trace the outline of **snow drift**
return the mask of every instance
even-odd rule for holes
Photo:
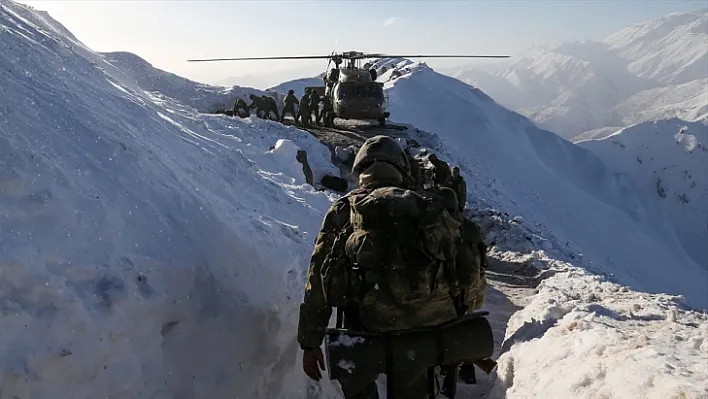
[[[604,139],[577,142],[577,145],[590,150],[602,159],[607,165],[618,173],[629,175],[640,184],[645,191],[659,200],[668,215],[681,244],[692,258],[708,270],[708,189],[708,126],[701,123],[690,123],[675,119],[639,124],[623,129]]]
[[[94,399],[98,397],[171,398],[281,397],[292,398],[305,389],[305,381],[295,364],[297,351],[294,336],[298,300],[311,248],[323,212],[330,203],[327,195],[305,184],[288,153],[272,147],[282,137],[307,150],[313,170],[332,170],[329,151],[306,133],[273,122],[204,115],[164,95],[143,91],[125,72],[81,44],[45,14],[5,0],[0,6],[0,299],[0,393],[1,397]]]

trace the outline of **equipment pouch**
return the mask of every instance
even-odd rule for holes
[[[330,379],[334,380],[349,377],[358,370],[364,370],[368,373],[388,373],[401,370],[419,370],[438,365],[455,364],[489,358],[493,355],[494,344],[491,326],[486,318],[487,312],[474,312],[458,319],[435,327],[415,329],[385,333],[374,333],[337,329],[327,329],[325,339],[325,345]]]

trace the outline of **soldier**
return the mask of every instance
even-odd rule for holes
[[[240,98],[238,98],[235,103],[234,106],[233,111],[233,115],[236,116],[243,118],[248,117],[250,113],[249,111],[249,107],[248,106],[244,100]]]
[[[275,114],[275,119],[273,120],[280,120],[280,118],[278,110],[277,103],[273,97],[262,95],[262,97],[261,97],[265,104],[266,115],[266,119],[271,119],[271,113]]]
[[[266,104],[262,97],[258,97],[252,93],[249,97],[252,102],[248,109],[256,109],[256,114],[259,118],[263,119],[267,117],[267,109]]]
[[[300,118],[303,127],[310,126],[311,120],[311,114],[309,105],[310,101],[310,94],[307,90],[300,100],[300,107],[297,115],[295,119],[296,123]]]
[[[451,171],[449,166],[446,162],[441,160],[435,154],[431,154],[427,157],[433,166],[433,171],[434,181],[436,185],[443,186],[448,186],[451,175]]]
[[[303,370],[314,381],[321,379],[325,360],[321,347],[333,306],[338,306],[338,325],[341,313],[345,330],[380,332],[407,330],[427,326],[435,326],[458,318],[458,310],[454,301],[462,290],[453,288],[446,276],[436,280],[434,285],[423,284],[428,268],[421,266],[430,260],[426,257],[400,258],[405,251],[385,251],[381,248],[390,248],[390,241],[377,241],[375,237],[389,237],[368,231],[366,227],[385,229],[396,224],[389,221],[371,224],[384,208],[372,210],[370,206],[357,207],[358,201],[368,204],[377,204],[378,199],[397,197],[399,201],[415,197],[402,195],[399,188],[405,188],[410,178],[410,159],[394,139],[386,136],[376,136],[367,140],[357,154],[352,168],[360,187],[333,204],[328,211],[316,240],[308,271],[304,299],[299,311],[298,342],[303,351]],[[424,399],[428,396],[432,375],[426,367],[422,369],[387,369],[390,398]],[[377,371],[357,368],[352,374],[338,378],[346,399],[379,399],[376,383]],[[350,267],[354,264],[366,271],[373,265],[401,264],[410,263],[410,270],[420,270],[422,274],[391,277],[387,273],[372,275],[367,271],[359,289],[350,292],[342,282],[349,279],[348,273],[355,273]],[[435,223],[434,236],[439,239],[435,252],[449,244],[462,242],[461,224],[450,214],[444,211],[436,216],[446,218],[447,223]],[[409,278],[420,281],[423,287],[435,286],[425,302],[408,302],[398,305],[391,296],[393,292],[405,302],[415,288],[413,284],[399,284]],[[431,259],[444,259],[457,265],[473,264],[462,247],[459,257],[451,260],[452,252],[438,253]],[[446,209],[454,213],[458,206],[455,193],[450,188],[440,188]],[[375,302],[368,296],[358,300],[346,299],[356,295],[371,295],[378,297]],[[439,207],[421,208],[420,217],[429,221],[426,210]],[[398,218],[398,222],[415,224],[420,221]],[[372,191],[382,196],[368,202]],[[407,201],[402,209],[419,206]],[[397,240],[397,245],[406,246],[414,243]],[[380,289],[389,294],[374,294]],[[350,218],[351,212],[356,212],[356,218]],[[392,269],[385,269],[390,273],[397,273]],[[356,225],[349,220],[359,220]],[[387,202],[385,209],[392,204]],[[379,262],[385,258],[387,263]]]
[[[320,96],[319,95],[315,89],[313,88],[310,93],[310,99],[309,104],[311,112],[315,116],[315,120],[318,125],[320,124],[320,119],[319,104],[321,100]]]
[[[334,111],[331,100],[329,96],[323,96],[322,99],[323,108],[322,111],[317,118],[316,123],[320,125],[320,119],[324,119],[324,126],[332,126],[334,120],[335,114],[334,116]]]
[[[458,198],[458,202],[460,209],[459,211],[462,212],[465,206],[467,197],[467,187],[466,183],[460,173],[459,167],[456,166],[452,168],[452,175],[449,187],[453,189],[457,194]]]
[[[294,90],[290,89],[287,95],[284,100],[284,108],[282,114],[280,118],[281,123],[284,122],[285,114],[290,114],[295,120],[297,116],[295,109],[295,105],[300,103],[296,96],[294,94]]]

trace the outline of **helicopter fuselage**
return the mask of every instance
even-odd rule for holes
[[[342,119],[371,120],[376,120],[380,121],[388,117],[386,100],[383,85],[384,84],[374,81],[369,70],[357,68],[340,68],[329,71],[325,79],[326,86],[324,95],[329,96],[332,103],[335,116]]]

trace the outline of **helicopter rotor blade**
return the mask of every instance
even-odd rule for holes
[[[314,56],[287,56],[265,57],[251,57],[229,58],[200,59],[187,60],[187,62],[200,62],[223,61],[231,61],[254,60],[284,60],[307,59],[327,59],[333,57],[330,55],[316,55]]]
[[[510,58],[510,55],[449,55],[445,54],[439,55],[408,55],[386,54],[363,54],[360,58]]]

